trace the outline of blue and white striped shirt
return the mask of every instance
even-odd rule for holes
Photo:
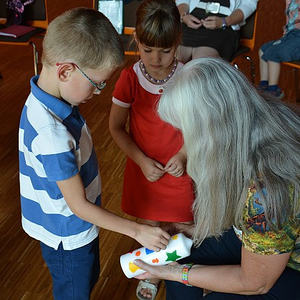
[[[90,133],[85,121],[79,112],[77,106],[73,107],[61,100],[46,93],[37,86],[38,76],[31,78],[31,92],[24,106],[21,116],[19,131],[19,171],[22,215],[22,226],[26,233],[32,237],[55,249],[62,243],[65,250],[72,250],[88,244],[98,236],[99,229],[94,225],[79,218],[72,213],[56,183],[58,181],[70,178],[79,173],[84,184],[87,200],[100,206],[101,196],[101,183],[97,160]]]

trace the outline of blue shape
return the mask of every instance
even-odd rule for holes
[[[153,253],[154,251],[147,248],[145,248],[146,255]]]

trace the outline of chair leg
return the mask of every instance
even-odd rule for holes
[[[38,75],[38,52],[36,48],[36,46],[31,40],[30,44],[32,45],[33,49],[33,53],[34,69],[34,74],[37,75]]]
[[[249,56],[248,56],[243,57],[248,61],[249,61],[250,65],[250,72],[251,80],[252,84],[255,84],[255,65],[251,57]]]
[[[296,96],[296,102],[299,103],[300,103],[300,94],[299,79],[299,70],[298,68],[294,68],[294,84]]]
[[[255,84],[255,65],[251,57],[249,56],[243,56],[243,58],[247,60],[250,64],[250,76],[252,84]],[[233,66],[237,69],[239,69],[239,67],[237,63],[233,63]]]

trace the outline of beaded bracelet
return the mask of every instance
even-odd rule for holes
[[[194,264],[185,264],[184,266],[183,264],[182,275],[182,281],[185,285],[190,286],[191,286],[188,281],[188,274],[193,265]]]

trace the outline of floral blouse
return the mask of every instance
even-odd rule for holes
[[[276,231],[273,230],[267,225],[264,213],[264,209],[259,200],[259,196],[254,185],[249,188],[248,193],[247,202],[244,211],[243,219],[245,227],[242,233],[242,242],[244,247],[248,250],[255,253],[266,255],[278,254],[292,252],[288,264],[288,266],[296,270],[300,271],[300,213],[294,219],[290,218],[286,223],[284,223],[281,229]],[[290,196],[292,198],[293,190],[291,187],[290,192]],[[263,190],[261,191],[264,193],[267,191]]]

